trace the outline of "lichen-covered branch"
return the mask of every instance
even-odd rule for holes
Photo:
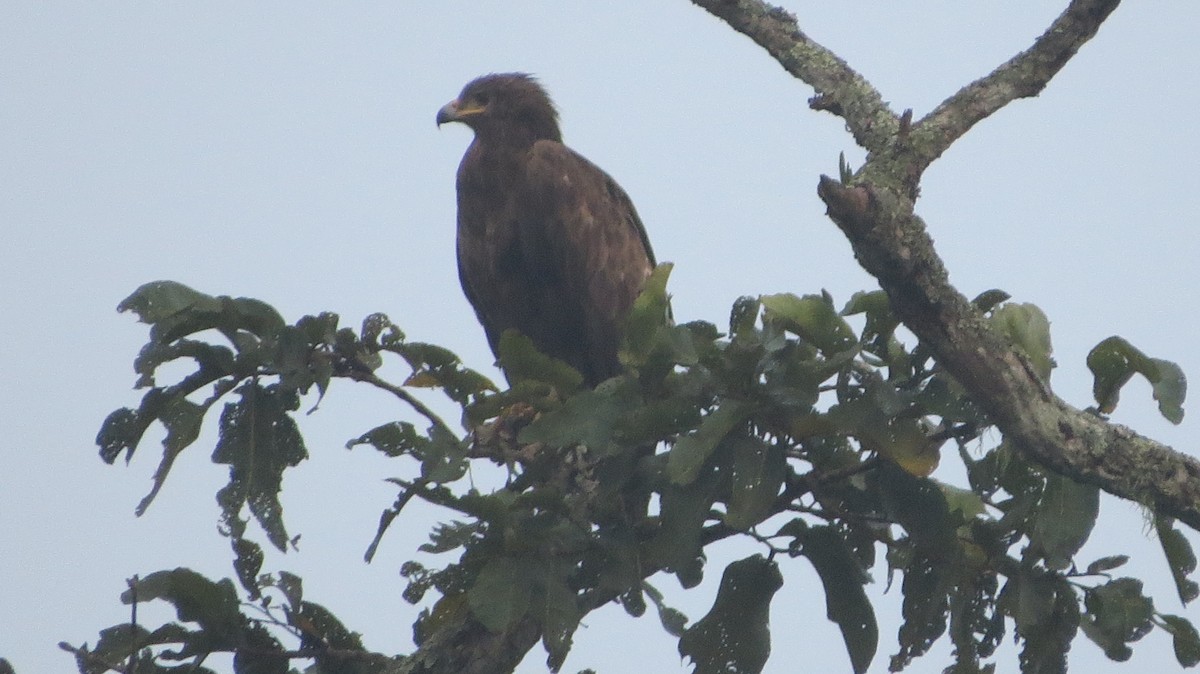
[[[1032,47],[952,96],[911,128],[899,121],[879,123],[885,109],[878,94],[848,66],[802,34],[791,16],[758,0],[692,0],[762,46],[791,73],[816,88],[819,96],[835,103],[824,107],[844,117],[858,144],[872,153],[849,187],[824,176],[818,190],[832,217],[850,241],[859,263],[881,283],[898,318],[936,353],[940,363],[969,390],[999,428],[1033,459],[1053,469],[1121,497],[1143,503],[1200,531],[1200,462],[1088,412],[1074,408],[1055,396],[1007,341],[1002,338],[952,285],[921,219],[914,214],[915,185],[924,169],[972,126],[1017,98],[1036,95],[1096,31],[1120,0],[1074,0]]]
[[[1200,530],[1200,462],[1122,427],[1070,406],[1053,394],[1022,358],[949,283],[945,269],[909,200],[864,186],[847,187],[828,177],[822,178],[818,191],[834,220],[849,239],[861,265],[876,278],[888,294],[897,317],[938,355],[938,361],[960,381],[1008,438],[1014,440],[1032,459],[1082,482],[1091,483],[1115,495],[1142,503]]]

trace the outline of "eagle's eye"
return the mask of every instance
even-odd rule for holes
[[[489,95],[485,92],[479,93],[474,96],[475,101],[481,106],[487,106],[490,99]]]

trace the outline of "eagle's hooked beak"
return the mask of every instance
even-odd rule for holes
[[[438,110],[436,118],[436,122],[439,127],[444,123],[455,122],[464,122],[469,118],[483,112],[484,107],[479,105],[471,106],[462,106],[459,99],[454,99]]]

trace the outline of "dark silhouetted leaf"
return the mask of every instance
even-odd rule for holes
[[[428,445],[429,439],[418,432],[413,424],[406,422],[391,422],[377,427],[346,443],[346,448],[350,449],[358,445],[368,444],[389,457],[396,457],[414,453]]]
[[[1086,569],[1086,574],[1099,574],[1121,567],[1129,561],[1129,555],[1115,555],[1113,556],[1107,556],[1096,560],[1089,564]]]
[[[226,405],[221,417],[219,439],[213,454],[213,463],[230,465],[230,482],[218,494],[218,501],[222,508],[222,520],[232,538],[241,538],[245,526],[240,517],[241,508],[246,505],[278,549],[285,550],[288,538],[282,517],[282,507],[278,499],[283,472],[306,458],[307,452],[298,428],[289,413],[298,406],[298,398],[272,386],[264,388],[249,381],[239,389],[241,400]]]
[[[769,514],[783,483],[786,473],[786,459],[782,448],[770,445],[755,437],[738,437],[729,439],[734,456],[731,494],[725,519],[727,525],[736,529],[746,530],[757,524]]]
[[[1160,515],[1155,517],[1155,528],[1172,574],[1180,601],[1185,605],[1200,595],[1200,585],[1187,577],[1196,570],[1197,559],[1188,540],[1175,527],[1172,519]]]
[[[1011,295],[1002,290],[996,289],[991,289],[979,294],[971,302],[980,312],[987,313],[997,306],[1011,298]]]
[[[656,535],[650,542],[648,551],[651,558],[659,561],[665,569],[675,573],[684,587],[691,587],[700,582],[702,568],[701,529],[710,512],[721,477],[716,471],[704,471],[696,481],[684,486],[669,484],[663,487],[661,494],[660,517],[661,522]]]
[[[136,588],[138,602],[142,603],[157,599],[161,599],[174,605],[179,621],[198,623],[203,631],[203,638],[194,640],[181,652],[184,657],[217,649],[232,649],[239,645],[242,633],[248,623],[239,610],[239,601],[233,583],[226,578],[215,583],[196,572],[185,568],[177,568],[170,571],[161,571],[150,574],[138,581]],[[133,591],[127,590],[120,596],[123,603],[132,603]]]
[[[541,608],[542,642],[548,654],[547,665],[551,672],[558,672],[570,649],[573,635],[582,617],[575,594],[561,578],[548,576],[544,578],[541,596],[542,604]]]
[[[664,630],[673,636],[680,637],[684,632],[688,619],[683,613],[665,604],[662,593],[647,582],[643,582],[642,587],[646,595],[650,597],[656,608]]]
[[[1178,663],[1184,667],[1192,667],[1200,663],[1200,635],[1190,621],[1180,616],[1170,615],[1161,615],[1160,617],[1164,624],[1164,628],[1173,636],[1173,647]]]
[[[680,655],[690,658],[696,667],[695,674],[753,674],[762,671],[770,652],[769,612],[771,599],[784,582],[776,564],[758,555],[731,563],[725,570],[713,606],[708,613],[694,625],[686,630],[678,642]]]
[[[1024,642],[1019,657],[1022,674],[1067,674],[1066,656],[1080,625],[1079,603],[1071,587],[1062,579],[1023,570],[1019,575],[1010,576],[998,602],[1000,608],[1016,622],[1017,632]]]
[[[839,626],[855,673],[865,672],[875,654],[878,644],[878,630],[872,606],[862,587],[869,579],[847,547],[845,541],[831,527],[810,527],[802,536],[803,545],[802,554],[810,560],[818,574],[825,589],[827,618]]]
[[[317,653],[314,671],[344,674],[371,674],[379,671],[379,665],[387,660],[381,656],[366,657],[367,653],[358,634],[351,631],[336,616],[323,606],[309,601],[298,601],[288,616],[288,623],[300,632],[300,649]]]
[[[748,404],[732,400],[727,400],[703,419],[700,426],[694,433],[681,437],[670,451],[667,468],[668,475],[673,483],[683,485],[690,483],[695,479],[719,442],[725,438],[753,410]]]
[[[1102,648],[1110,659],[1123,662],[1131,657],[1132,651],[1126,644],[1139,640],[1152,629],[1153,603],[1142,594],[1142,582],[1131,578],[1121,578],[1085,591],[1085,604],[1087,612],[1081,625],[1086,636]]]
[[[232,547],[235,555],[234,566],[239,582],[253,600],[260,596],[260,590],[258,584],[258,576],[264,560],[264,555],[260,546],[250,540],[238,538],[231,541]]]

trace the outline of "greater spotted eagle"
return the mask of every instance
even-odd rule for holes
[[[457,258],[461,284],[497,356],[501,335],[512,328],[530,339],[539,351],[568,363],[580,373],[590,387],[621,372],[618,351],[628,313],[656,262],[646,232],[628,195],[606,172],[562,143],[557,112],[547,93],[534,78],[524,73],[488,74],[465,85],[458,97],[437,111],[437,123],[460,122],[474,130],[474,138],[462,160],[457,173]]]

